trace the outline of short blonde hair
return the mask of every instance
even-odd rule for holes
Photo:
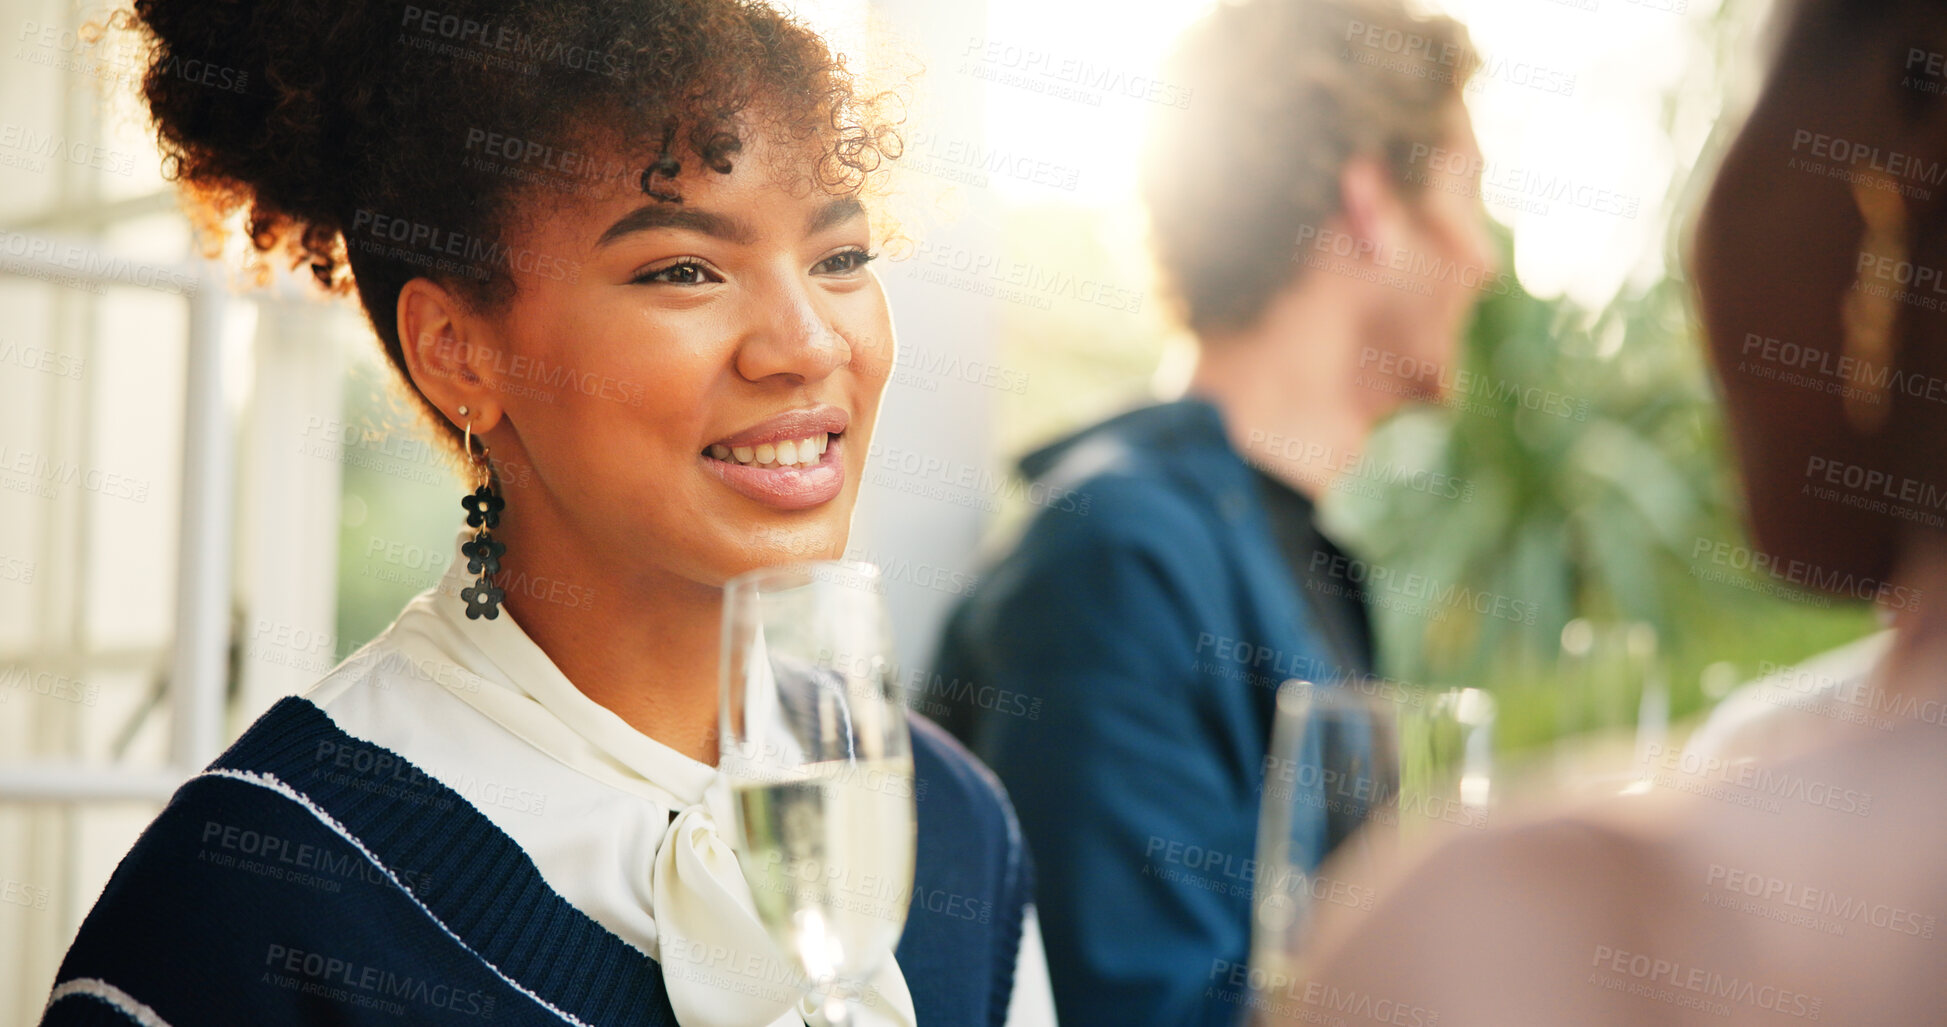
[[[1160,114],[1147,142],[1142,178],[1151,220],[1154,255],[1178,315],[1198,336],[1248,329],[1294,276],[1293,253],[1301,227],[1318,225],[1340,210],[1340,170],[1356,155],[1385,160],[1404,194],[1417,195],[1425,176],[1412,174],[1414,157],[1448,141],[1453,108],[1479,59],[1462,26],[1445,16],[1415,17],[1401,0],[1246,0],[1222,4],[1187,32],[1163,75],[1188,90],[1188,104]]]

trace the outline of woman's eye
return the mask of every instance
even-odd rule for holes
[[[631,280],[636,284],[656,284],[698,285],[723,281],[703,263],[695,260],[684,260],[644,272]]]
[[[856,272],[873,260],[877,258],[877,254],[867,252],[863,250],[849,250],[834,254],[820,262],[813,270],[824,274],[841,275]]]

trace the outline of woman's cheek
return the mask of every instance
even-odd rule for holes
[[[872,376],[882,381],[890,375],[896,354],[896,342],[888,298],[875,272],[867,271],[871,276],[866,287],[857,295],[856,316],[852,321],[852,331],[845,332],[848,338],[858,340],[853,349],[853,365],[863,371],[873,372]]]
[[[885,349],[874,353],[869,358],[855,357],[851,366],[860,383],[865,399],[876,404],[888,385],[893,366],[891,347],[887,345]]]
[[[889,383],[896,359],[896,342],[889,322],[883,322],[866,330],[847,334],[851,357],[848,366],[875,403]]]

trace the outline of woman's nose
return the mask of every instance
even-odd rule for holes
[[[805,381],[820,380],[851,360],[850,348],[807,289],[796,285],[780,285],[767,289],[757,298],[754,322],[736,358],[740,375],[754,382],[782,375]]]

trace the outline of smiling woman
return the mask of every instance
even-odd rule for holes
[[[565,259],[576,275],[519,275],[508,299],[481,304],[460,284],[420,276],[404,284],[394,305],[403,365],[421,397],[459,423],[464,417],[495,456],[536,470],[532,487],[506,490],[507,511],[495,536],[508,547],[502,569],[582,582],[610,601],[592,610],[566,608],[511,589],[506,607],[579,688],[643,732],[696,759],[714,762],[717,589],[732,575],[782,559],[838,556],[843,550],[868,442],[892,359],[891,320],[877,278],[868,271],[869,221],[857,195],[804,188],[796,176],[811,156],[769,127],[782,120],[773,101],[744,118],[750,142],[719,170],[702,162],[649,185],[681,198],[656,198],[630,181],[591,197],[553,201],[547,218],[526,220],[514,243]],[[626,405],[579,393],[537,393],[517,369],[560,367],[644,387],[644,402]],[[646,689],[637,669],[651,662],[664,669],[665,688]],[[808,439],[825,450],[807,467],[796,443]]]
[[[890,313],[872,261],[874,173],[900,150],[888,94],[870,94],[819,36],[765,4],[740,0],[454,0],[437,10],[386,2],[140,0],[118,22],[143,34],[153,62],[143,88],[167,162],[212,241],[241,212],[255,259],[288,261],[334,292],[355,291],[401,380],[477,478],[448,578],[412,601],[386,631],[301,697],[281,701],[152,824],[112,878],[61,967],[46,1023],[443,1022],[514,1013],[515,1022],[737,1024],[823,1022],[757,920],[750,881],[721,833],[733,816],[717,762],[716,687],[723,584],[753,567],[842,554],[894,347]],[[995,1024],[1048,1013],[1028,861],[1005,796],[984,769],[930,725],[914,723],[919,845],[913,895],[954,895],[955,903],[915,902],[897,946],[864,987],[863,1023]],[[232,68],[246,88],[212,91],[166,72],[187,58]]]

